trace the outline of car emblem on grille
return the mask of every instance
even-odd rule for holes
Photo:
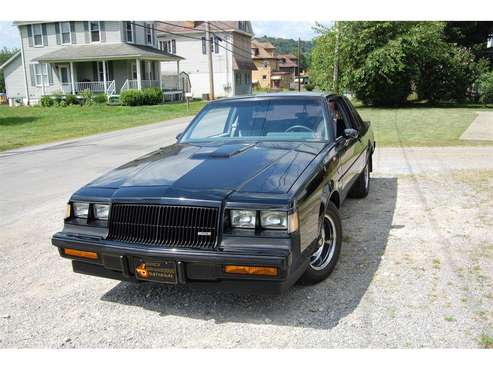
[[[210,236],[213,234],[210,232],[206,232],[201,231],[197,232],[197,235],[200,236]]]

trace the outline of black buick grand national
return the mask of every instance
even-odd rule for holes
[[[330,94],[300,93],[294,94],[273,94],[219,100],[209,103],[177,138],[177,143],[160,149],[111,171],[77,191],[69,201],[63,230],[53,236],[52,241],[62,257],[72,259],[73,271],[80,273],[135,282],[150,281],[173,284],[213,285],[220,288],[245,289],[256,292],[280,292],[296,282],[311,284],[324,280],[334,269],[341,249],[342,227],[338,210],[347,196],[360,198],[367,196],[375,142],[369,123],[362,120],[358,113],[345,97]]]

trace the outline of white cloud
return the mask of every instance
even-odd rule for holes
[[[0,21],[0,49],[4,47],[11,48],[20,48],[20,40],[18,31],[16,26],[14,26],[12,21]]]
[[[296,39],[300,38],[303,40],[310,40],[317,35],[316,34],[313,29],[316,23],[315,21],[252,21],[253,31],[257,37],[261,37],[265,35],[273,37],[278,37]],[[331,24],[333,22],[319,22],[325,25]]]

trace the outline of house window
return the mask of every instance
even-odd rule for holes
[[[150,61],[145,61],[144,68],[144,79],[147,80],[151,80],[153,79],[152,66],[152,62]]]
[[[269,62],[268,61],[264,61],[262,64],[263,68],[268,68],[269,66]]]
[[[267,78],[266,74],[265,76],[264,74],[262,77],[263,80],[266,80]]]
[[[61,40],[62,44],[71,44],[71,35],[70,22],[60,22],[60,26]]]
[[[235,77],[235,81],[237,85],[240,85],[241,83],[241,76],[239,72],[237,72]]]
[[[49,85],[48,76],[48,65],[39,63],[38,64],[34,64],[35,80],[36,86],[47,86]]]
[[[150,24],[146,23],[144,25],[146,39],[146,43],[149,44],[153,44],[152,35],[152,28]]]
[[[42,25],[43,24],[34,24],[33,26],[32,24],[33,36],[33,40],[34,46],[44,46],[43,42]]]
[[[131,21],[127,21],[125,22],[125,26],[126,36],[127,42],[133,43],[134,41],[134,29],[133,25]]]
[[[171,46],[172,54],[176,54],[176,40],[174,39],[172,40],[171,41]]]
[[[215,36],[214,39],[214,51],[217,55],[219,52],[219,42],[223,40],[219,37]]]
[[[207,50],[206,39],[205,37],[202,37],[202,53],[203,55],[207,54]]]
[[[103,66],[103,62],[97,62],[97,69],[98,77],[98,81],[104,81],[104,73]],[[108,74],[109,68],[107,60],[105,63],[106,63],[105,68],[106,66],[106,80],[108,80]]]
[[[100,36],[100,25],[99,21],[91,21],[90,23],[89,21],[89,26],[91,42],[100,42],[101,37]]]
[[[246,21],[239,21],[238,24],[238,28],[241,30],[246,31]]]
[[[132,63],[131,65],[131,69],[132,79],[135,80],[137,79],[137,68],[136,63]]]

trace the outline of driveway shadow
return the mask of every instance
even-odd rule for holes
[[[343,221],[344,241],[339,263],[331,276],[323,282],[314,286],[295,286],[282,295],[268,296],[243,295],[223,292],[217,290],[194,288],[190,286],[175,287],[156,284],[133,284],[122,282],[103,295],[101,300],[140,307],[157,312],[164,316],[171,315],[206,320],[214,320],[218,323],[235,322],[305,327],[327,329],[336,326],[340,320],[355,310],[368,288],[384,254],[390,229],[403,226],[392,224],[397,194],[397,178],[373,178],[371,184],[371,190],[368,198],[358,200],[348,199],[340,211]]]

